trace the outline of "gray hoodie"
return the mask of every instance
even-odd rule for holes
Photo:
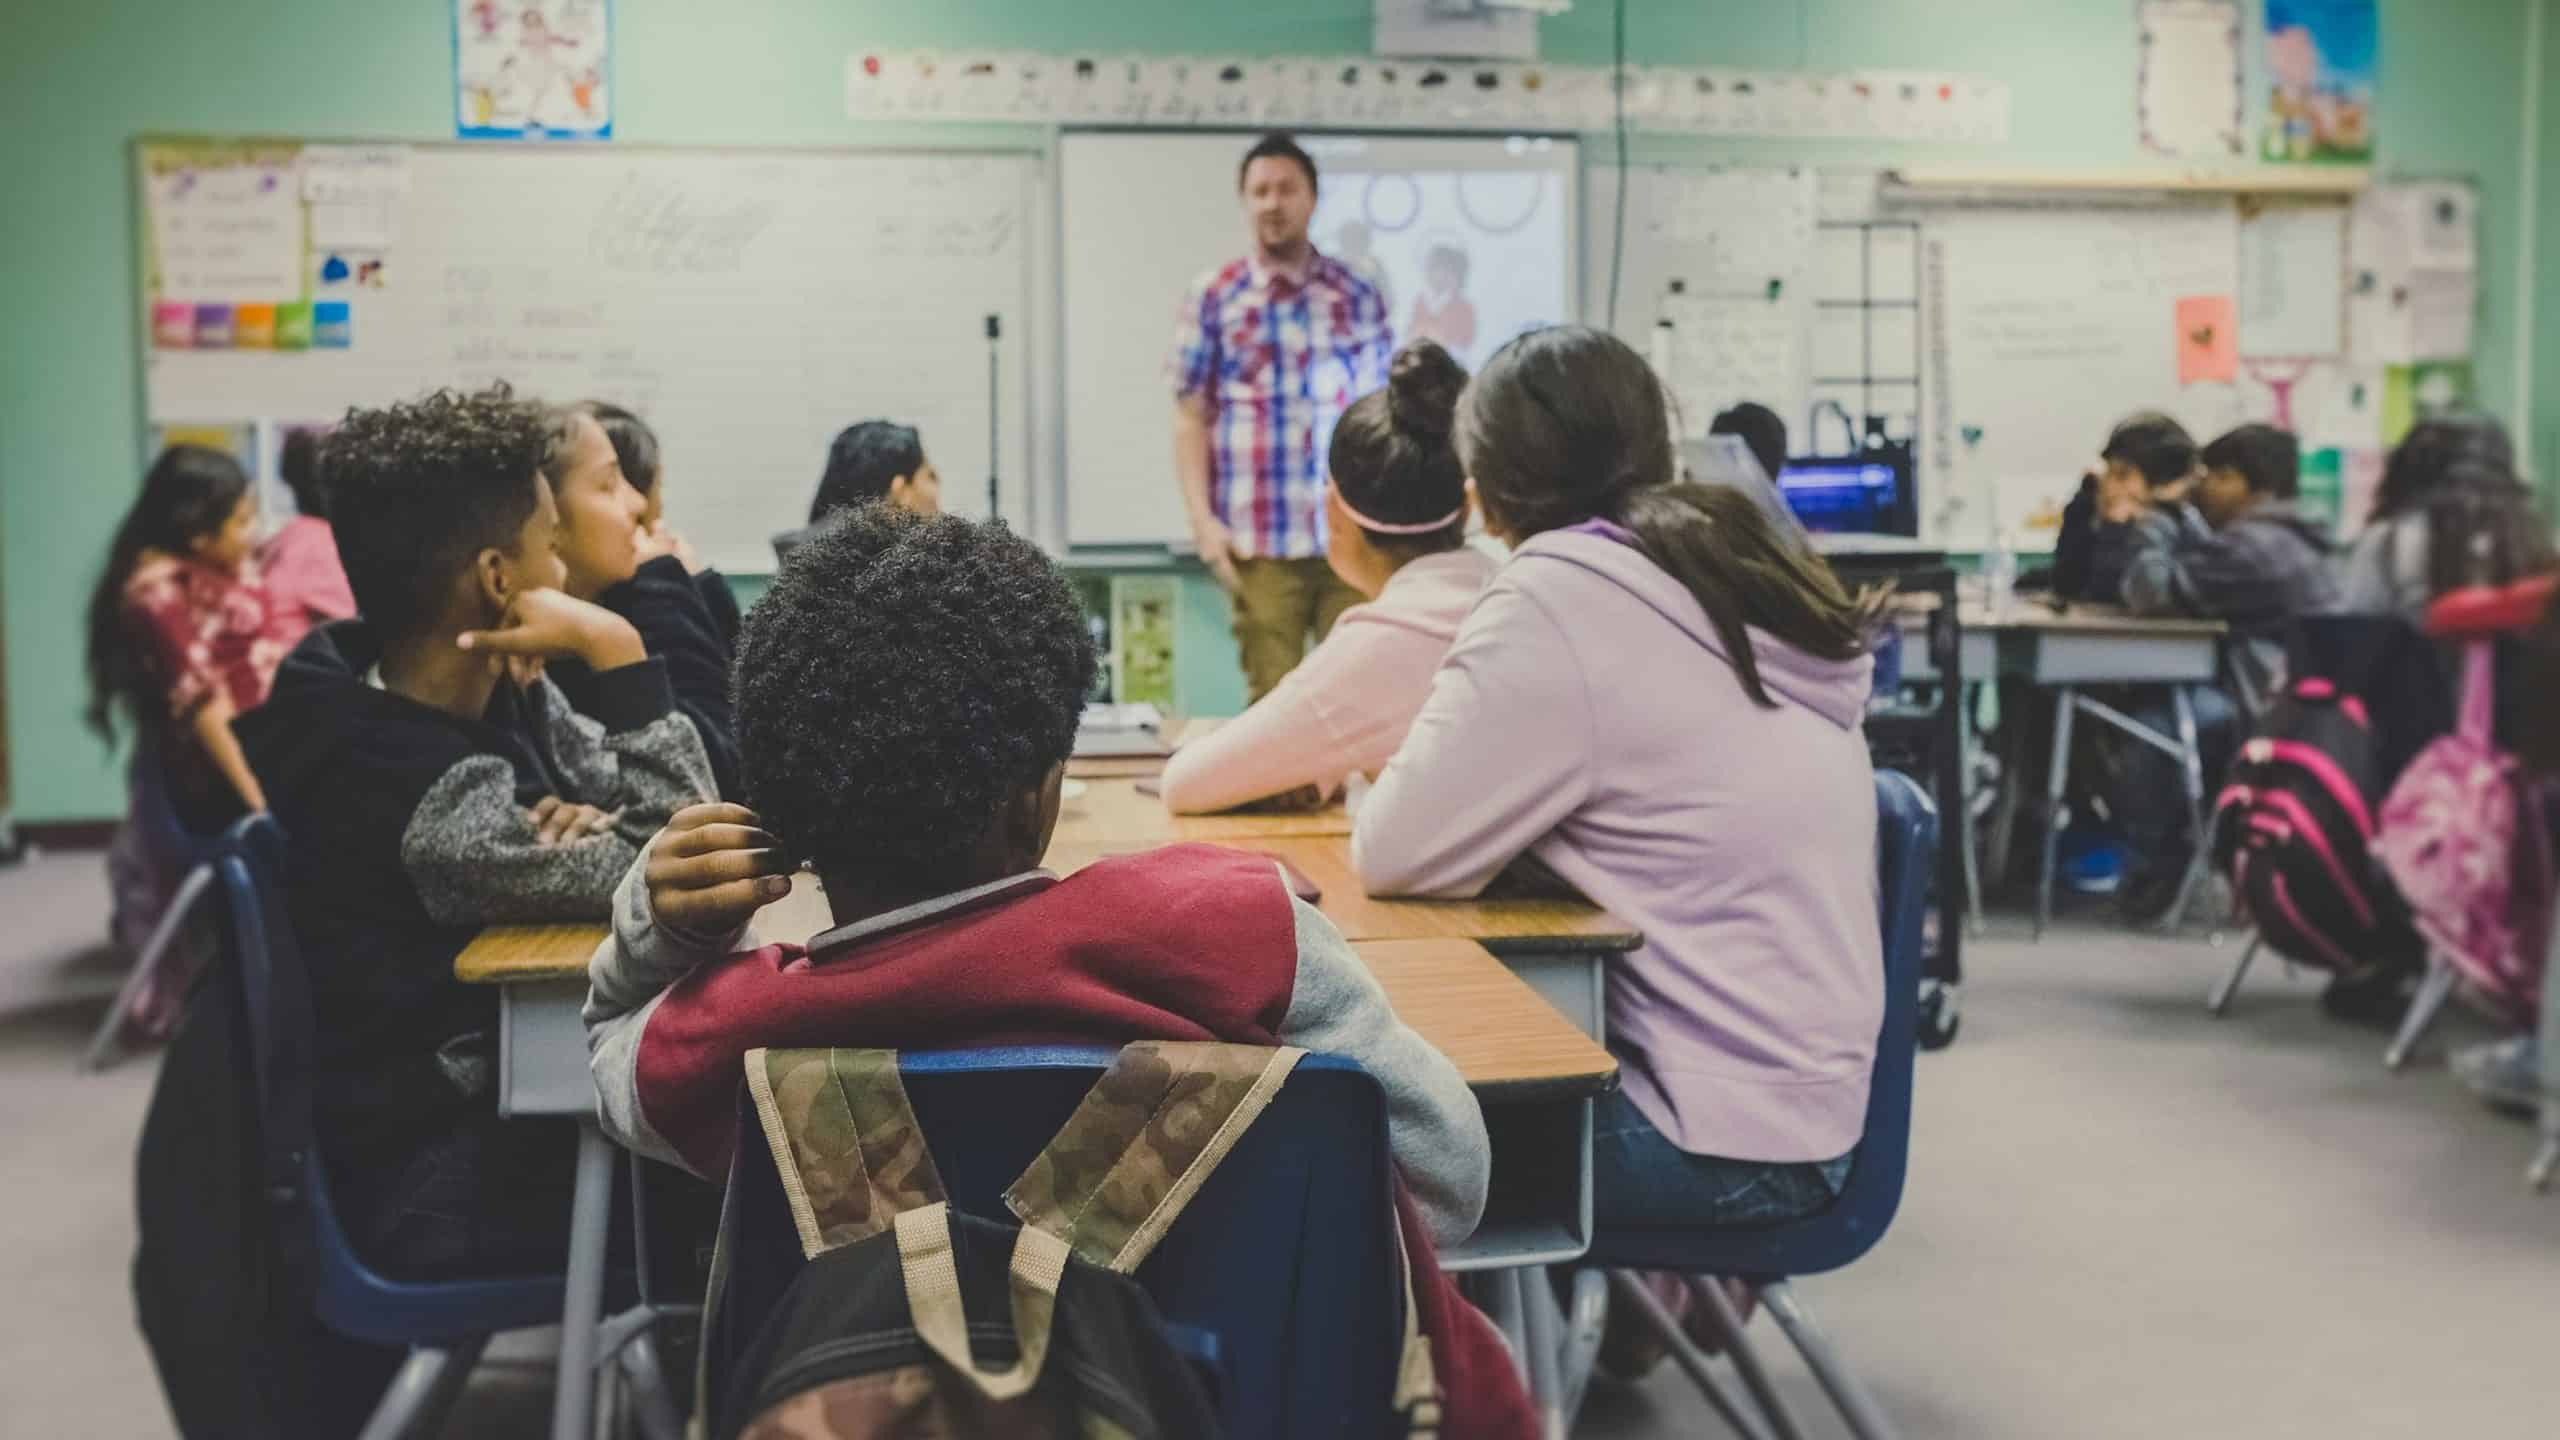
[[[1354,864],[1371,893],[1468,897],[1524,852],[1643,933],[1646,943],[1611,969],[1606,1025],[1631,1098],[1669,1139],[1691,1153],[1766,1162],[1828,1161],[1853,1149],[1860,1137],[1884,997],[1876,899],[1873,779],[1861,725],[1873,661],[1824,661],[1751,631],[1759,672],[1776,708],[1750,700],[1697,599],[1610,525],[1540,535],[1518,549],[1466,621],[1405,744],[1368,795],[1355,823]]]

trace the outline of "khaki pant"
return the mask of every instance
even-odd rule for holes
[[[1239,590],[1232,596],[1233,628],[1249,688],[1249,701],[1259,701],[1300,662],[1312,641],[1320,643],[1343,612],[1366,599],[1335,576],[1325,558],[1300,559],[1238,558]]]

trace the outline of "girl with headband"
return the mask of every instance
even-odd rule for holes
[[[1282,796],[1313,804],[1330,795],[1355,771],[1373,779],[1401,744],[1463,619],[1495,568],[1490,557],[1465,545],[1469,508],[1465,475],[1450,441],[1454,414],[1468,375],[1441,345],[1419,340],[1394,355],[1387,386],[1354,402],[1337,422],[1328,453],[1328,562],[1336,575],[1371,601],[1345,612],[1327,639],[1247,714],[1177,752],[1162,777],[1162,799],[1176,813],[1204,813]]]

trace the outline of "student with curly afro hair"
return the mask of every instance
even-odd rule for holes
[[[986,1044],[1180,1039],[1292,1045],[1354,1056],[1386,1089],[1391,1143],[1408,1189],[1416,1288],[1452,1405],[1516,1407],[1517,1427],[1497,1422],[1464,1433],[1532,1434],[1513,1371],[1489,1325],[1459,1300],[1429,1260],[1429,1242],[1467,1235],[1481,1214],[1490,1160],[1480,1112],[1453,1065],[1397,1019],[1378,983],[1323,914],[1293,897],[1270,859],[1197,844],[1102,860],[1063,878],[1042,868],[1094,656],[1072,589],[1050,559],[1002,526],[859,505],[809,540],[746,620],[736,690],[744,783],[755,808],[706,804],[677,814],[615,896],[613,934],[590,964],[589,1043],[604,1127],[625,1145],[707,1176],[724,1175],[734,1143],[738,1074],[750,1048],[824,1045],[924,1048]],[[738,949],[753,912],[789,890],[795,860],[816,870],[836,924],[805,943]]]
[[[717,793],[699,736],[674,706],[669,679],[626,620],[562,592],[554,498],[540,472],[550,427],[544,412],[498,387],[349,412],[322,449],[335,537],[361,615],[316,628],[284,663],[269,701],[235,723],[245,751],[288,838],[287,909],[311,967],[315,1129],[353,1237],[370,1264],[407,1276],[539,1271],[564,1264],[574,1148],[565,1123],[500,1120],[492,1080],[499,1010],[493,989],[455,980],[454,956],[485,924],[603,918],[615,883],[671,813]],[[541,662],[573,656],[593,669],[599,705],[580,715],[540,673]]]

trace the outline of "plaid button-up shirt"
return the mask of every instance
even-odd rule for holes
[[[1339,262],[1318,253],[1298,277],[1240,258],[1197,280],[1182,302],[1168,376],[1178,397],[1206,396],[1211,410],[1210,502],[1214,511],[1233,533],[1239,555],[1303,559],[1325,553],[1325,454],[1335,423],[1351,401],[1385,384],[1393,342],[1383,298],[1375,286]]]

